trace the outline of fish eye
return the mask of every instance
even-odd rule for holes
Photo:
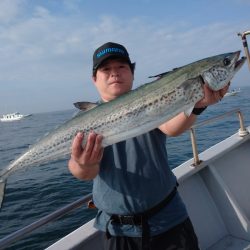
[[[226,57],[223,61],[224,66],[226,66],[230,65],[231,61],[230,59]]]

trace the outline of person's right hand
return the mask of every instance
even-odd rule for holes
[[[98,174],[99,170],[99,164],[102,158],[103,154],[103,150],[102,143],[103,137],[92,132],[89,134],[87,140],[86,145],[82,146],[84,135],[83,133],[79,132],[75,137],[72,143],[72,148],[71,157],[68,164],[70,170],[72,174],[78,178],[83,179],[92,179]]]

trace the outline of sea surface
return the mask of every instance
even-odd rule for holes
[[[17,171],[11,175],[8,179],[3,206],[0,212],[0,239],[30,224],[44,216],[78,199],[91,192],[92,186],[92,181],[80,181],[73,177],[68,170],[67,165],[68,159],[38,166],[30,167],[26,169]],[[34,114],[30,117],[19,121],[6,123],[0,122],[0,170],[3,169],[12,161],[25,151],[41,137],[72,117],[76,110]],[[96,211],[87,209],[85,205],[69,214],[36,230],[31,234],[6,249],[12,249],[25,250],[29,249],[36,250],[45,248],[91,219],[95,216]],[[232,134],[237,132],[239,128],[238,118],[237,113],[211,124],[196,129],[196,135],[198,142],[198,150],[200,152],[224,139]],[[239,95],[226,97],[219,103],[210,107],[199,117],[198,121],[202,121],[215,116],[224,114],[229,111],[239,108],[243,112],[245,124],[250,126],[250,87],[242,87]],[[187,132],[180,136],[173,138],[168,138],[167,145],[170,167],[174,168],[185,161],[192,157],[192,152],[190,138],[189,132]]]

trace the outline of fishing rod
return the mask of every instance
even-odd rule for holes
[[[238,36],[241,36],[243,44],[243,45],[247,59],[249,68],[250,71],[250,55],[247,42],[246,36],[249,35],[250,35],[250,30],[248,31],[246,31],[242,33],[238,33]]]

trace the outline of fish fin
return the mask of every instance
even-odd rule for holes
[[[0,209],[2,207],[2,203],[3,201],[4,195],[6,184],[6,179],[0,179]]]
[[[171,72],[173,71],[166,71],[168,72],[164,72],[156,75],[150,76],[147,78],[158,78],[158,79],[170,73]]]
[[[181,68],[183,67],[176,67],[178,68],[174,68],[170,71],[165,72],[155,75],[147,77],[149,78],[158,78],[159,79],[168,74]]]
[[[74,106],[79,109],[85,111],[89,110],[99,105],[97,103],[87,102],[77,102],[73,104],[75,105]]]
[[[193,110],[194,106],[193,106],[189,108],[185,110],[184,109],[184,113],[188,118],[190,116]]]

